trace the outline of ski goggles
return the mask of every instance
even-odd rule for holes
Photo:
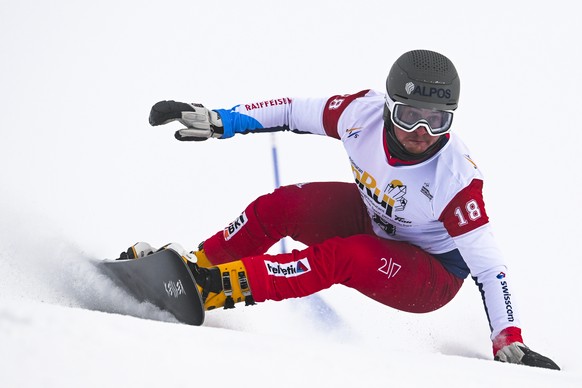
[[[432,136],[439,136],[450,132],[453,118],[453,111],[443,110],[438,110],[414,107],[400,102],[394,101],[387,97],[386,104],[391,113],[391,119],[393,123],[406,132],[414,132],[418,127],[423,126],[426,128],[428,133]]]

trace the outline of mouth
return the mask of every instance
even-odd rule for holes
[[[425,151],[431,144],[430,139],[426,139],[415,137],[414,138],[410,138],[403,141],[402,143],[405,148],[406,149],[410,152],[415,153],[421,153]]]
[[[407,139],[406,141],[411,143],[420,144],[428,143],[429,141],[425,139],[419,138],[410,138],[412,139]]]

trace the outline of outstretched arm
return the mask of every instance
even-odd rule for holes
[[[327,135],[323,127],[323,120],[322,111],[328,99],[297,99],[281,98],[248,104],[241,104],[229,109],[222,109],[210,110],[199,104],[191,104],[173,101],[160,101],[153,106],[150,113],[149,121],[152,126],[161,125],[176,121],[186,126],[175,133],[176,139],[184,141],[201,141],[212,137],[226,139],[238,134],[281,131],[287,130],[298,133],[309,133]]]
[[[512,297],[511,277],[500,252],[494,239],[485,209],[482,193],[482,181],[476,179],[454,197],[441,215],[440,219],[453,239],[468,266],[481,293],[492,333],[491,334],[494,358],[498,361],[551,369],[560,369],[557,364],[547,357],[535,352],[525,345],[521,333],[521,325],[518,314],[518,307]]]

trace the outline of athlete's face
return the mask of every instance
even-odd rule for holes
[[[427,150],[431,146],[439,140],[440,136],[432,136],[427,132],[426,127],[422,126],[411,132],[406,132],[400,128],[396,125],[394,125],[394,132],[397,139],[403,146],[407,151],[413,154],[420,154]]]

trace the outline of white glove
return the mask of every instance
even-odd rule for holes
[[[152,126],[156,126],[166,124],[173,121],[178,121],[186,127],[175,132],[176,139],[183,141],[202,141],[212,137],[216,138],[220,138],[224,132],[222,121],[219,114],[215,111],[209,110],[201,104],[189,104],[170,100],[168,101],[161,101],[153,105],[150,112],[149,121]]]
[[[197,262],[197,258],[193,252],[189,252],[184,249],[180,244],[176,243],[169,243],[160,248],[159,250],[163,250],[166,249],[171,250],[175,252],[180,255],[185,262],[190,262],[195,263]]]
[[[151,246],[151,245],[145,242],[138,242],[130,247],[124,252],[122,252],[117,260],[124,260],[137,259],[142,258],[151,254],[157,250]]]
[[[117,260],[139,259],[145,257],[162,250],[168,249],[173,251],[180,255],[185,262],[190,261],[188,262],[197,263],[197,258],[194,252],[189,252],[185,249],[178,243],[170,243],[163,246],[159,249],[153,248],[149,243],[143,242],[138,242],[127,249],[127,251],[121,253],[119,258]]]

